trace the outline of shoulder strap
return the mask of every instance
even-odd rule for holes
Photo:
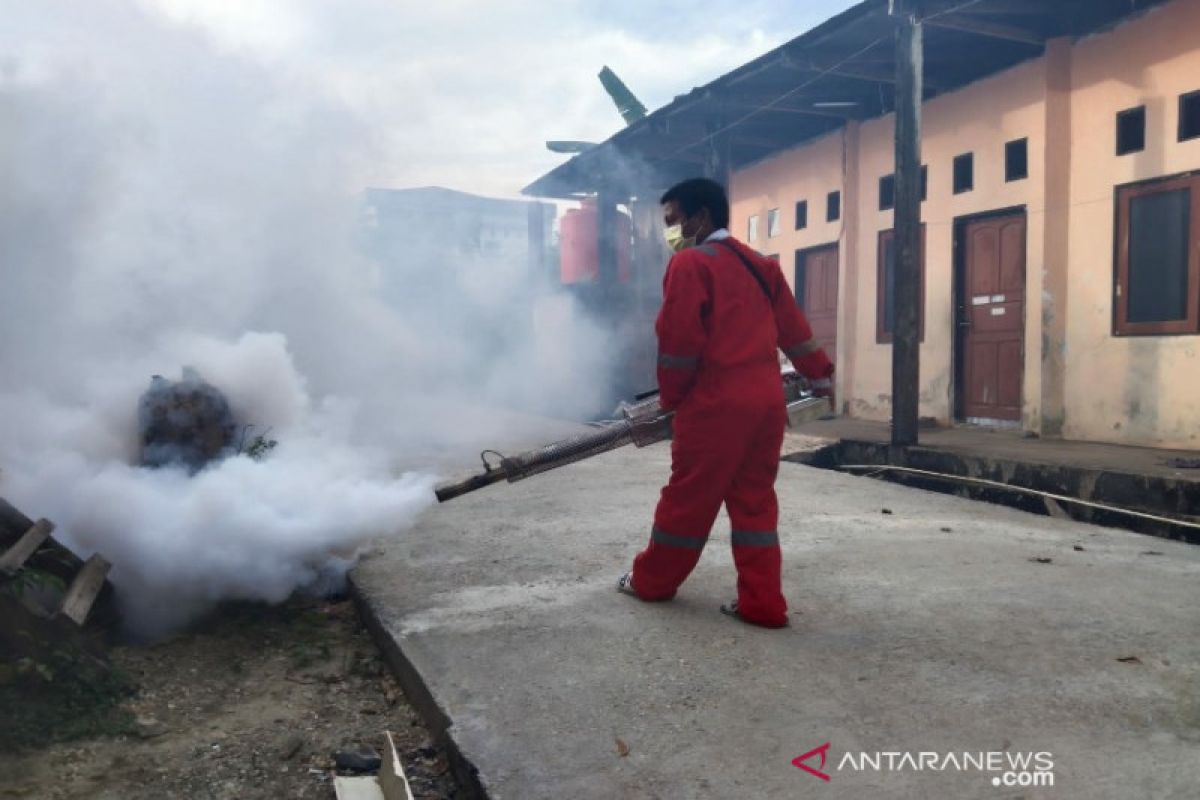
[[[765,280],[741,251],[727,240],[723,239],[712,243],[722,245],[736,256],[750,273],[762,290],[771,305],[774,305],[774,298]]]

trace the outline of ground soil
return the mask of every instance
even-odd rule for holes
[[[59,731],[38,731],[39,745],[0,751],[0,798],[127,800],[256,800],[334,798],[335,753],[365,744],[382,753],[385,729],[392,731],[416,798],[458,798],[445,757],[401,694],[349,601],[293,600],[282,606],[240,605],[224,608],[191,631],[154,645],[118,645],[111,650],[112,662],[138,689],[114,708],[107,721],[82,738],[57,742]]]

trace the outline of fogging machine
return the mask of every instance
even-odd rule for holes
[[[656,391],[639,395],[633,403],[622,403],[619,409],[620,418],[600,423],[597,430],[509,457],[492,450],[485,450],[481,455],[484,472],[460,481],[442,485],[435,490],[438,502],[444,502],[501,481],[514,482],[595,456],[631,443],[640,448],[671,438],[674,411],[662,411]],[[802,378],[793,371],[782,373],[783,386],[789,426],[796,426],[831,414],[831,407],[827,399],[812,396]]]

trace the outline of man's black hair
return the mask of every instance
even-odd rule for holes
[[[714,228],[727,228],[729,223],[729,202],[724,188],[717,182],[704,178],[694,178],[680,182],[664,193],[660,200],[660,205],[673,201],[677,203],[686,216],[691,217],[699,213],[701,209],[708,208]]]

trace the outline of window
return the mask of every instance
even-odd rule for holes
[[[753,215],[749,217],[748,223],[747,240],[749,242],[753,242],[757,241],[758,235],[758,231],[759,215]]]
[[[974,164],[973,153],[968,153],[955,157],[953,164],[953,188],[954,194],[960,194],[972,191],[974,187]]]
[[[802,230],[808,227],[808,205],[807,201],[798,201],[795,207],[795,230]]]
[[[768,211],[767,216],[767,234],[768,238],[776,237],[781,233],[780,212],[777,208]]]
[[[1181,96],[1179,107],[1179,142],[1200,138],[1200,90]]]
[[[1005,147],[1005,172],[1006,182],[1018,181],[1028,178],[1028,138],[1008,142]]]
[[[894,173],[880,178],[879,193],[879,210],[890,210],[895,208],[895,195],[896,179]],[[920,202],[926,201],[928,190],[928,169],[927,165],[922,165],[920,175]]]
[[[1145,144],[1146,111],[1144,106],[1121,111],[1117,116],[1117,142],[1116,151],[1118,156],[1124,155],[1144,150]]]
[[[1199,174],[1118,189],[1118,258],[1115,292],[1115,332],[1120,335],[1200,334],[1200,178]]]
[[[889,210],[895,208],[895,189],[896,183],[895,174],[880,177],[879,186],[879,210]]]
[[[841,216],[841,195],[840,191],[829,192],[827,199],[827,221],[831,222],[839,220]]]
[[[877,261],[877,343],[889,343],[893,340],[894,324],[895,255],[894,238],[894,230],[880,231],[878,240]],[[925,230],[923,225],[920,260],[920,282],[919,335],[922,342],[924,338],[925,274]]]

